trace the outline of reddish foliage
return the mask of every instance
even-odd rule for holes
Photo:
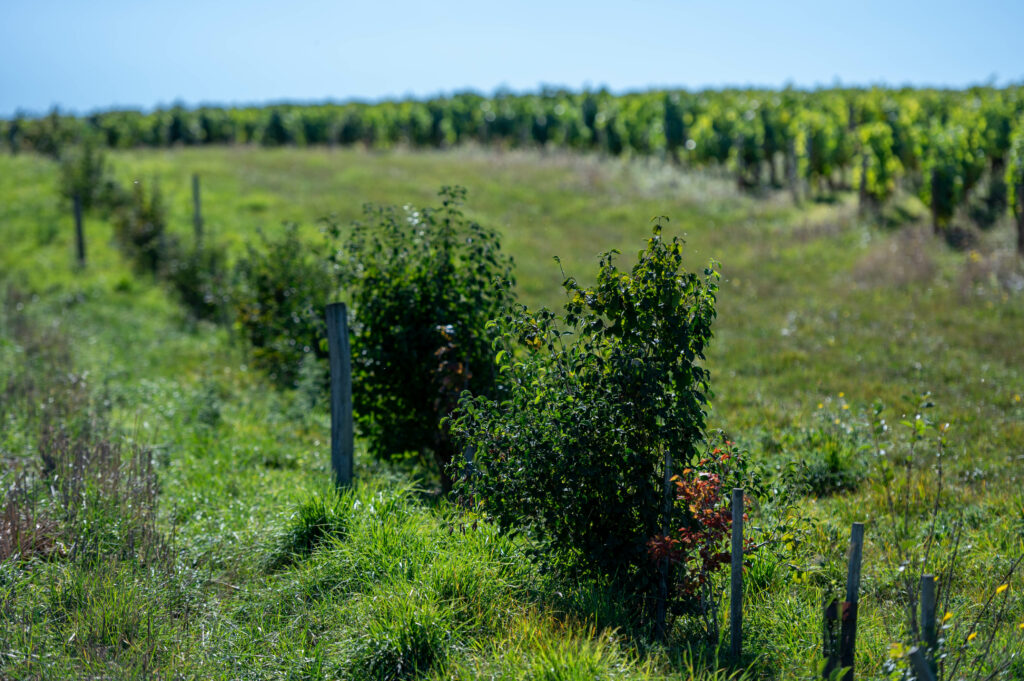
[[[717,472],[703,468],[708,467],[720,468],[734,457],[735,452],[715,447],[712,451],[712,457],[701,459],[698,465],[705,470],[684,469],[681,474],[674,477],[676,500],[684,509],[686,521],[673,535],[652,538],[647,544],[651,560],[659,561],[666,558],[675,569],[682,594],[685,598],[695,596],[699,588],[706,583],[711,574],[730,562],[729,542],[732,525],[732,515],[728,497],[723,494],[722,469]]]

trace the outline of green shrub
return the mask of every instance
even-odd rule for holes
[[[296,225],[290,225],[279,239],[272,240],[261,234],[262,248],[248,246],[247,255],[236,264],[232,301],[236,327],[251,345],[254,364],[266,372],[278,386],[294,387],[304,358],[311,353],[321,360],[327,357],[326,348],[321,346],[321,340],[326,338],[325,306],[331,299],[334,288],[324,260],[299,238]]]
[[[76,196],[80,199],[82,210],[87,211],[99,205],[110,191],[106,158],[103,152],[91,140],[64,153],[60,161],[59,188],[60,194],[71,202]]]
[[[647,541],[679,526],[666,485],[673,470],[700,467],[710,378],[701,363],[710,337],[719,274],[710,266],[700,275],[683,271],[683,241],[664,241],[659,224],[631,271],[620,270],[614,263],[615,251],[602,255],[596,287],[586,289],[570,278],[563,283],[569,300],[562,315],[519,307],[501,320],[498,359],[508,390],[504,403],[485,396],[464,396],[451,424],[460,441],[475,448],[474,473],[461,479],[460,488],[504,527],[520,527],[548,542],[573,570],[615,578],[633,594],[648,596],[658,581],[658,571],[648,552]]]
[[[203,245],[178,254],[167,266],[164,276],[173,290],[194,318],[203,320],[220,321],[224,319],[230,300],[230,285],[226,251],[220,246]]]
[[[131,196],[126,205],[120,206],[113,216],[115,238],[120,247],[133,262],[138,271],[155,275],[160,274],[171,258],[171,254],[177,251],[177,243],[167,232],[167,218],[166,211],[158,185],[154,182],[151,190],[147,192],[145,185],[140,181],[136,180],[133,185]]]
[[[367,207],[365,223],[357,224],[334,258],[354,309],[353,338],[353,394],[357,422],[368,440],[371,453],[382,459],[414,452],[425,460],[430,453],[441,471],[442,487],[450,487],[447,469],[456,451],[448,433],[438,423],[452,411],[463,389],[491,398],[497,394],[497,373],[493,343],[497,331],[485,327],[511,301],[512,259],[501,253],[498,234],[466,218],[459,209],[466,191],[455,186],[441,189],[441,207],[399,210],[393,207]],[[341,232],[334,226],[330,231],[336,239]]]

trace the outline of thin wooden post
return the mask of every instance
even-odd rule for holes
[[[861,149],[861,170],[858,193],[858,214],[863,216],[866,212],[868,207],[867,180],[868,160],[867,149]]]
[[[732,494],[732,532],[731,555],[731,597],[730,601],[731,653],[734,660],[739,660],[742,653],[742,609],[743,587],[742,581],[743,557],[743,534],[744,492],[742,488],[734,488]]]
[[[659,586],[655,617],[655,635],[658,640],[665,641],[667,634],[668,568],[669,568],[667,555],[659,561]],[[667,537],[670,531],[672,503],[672,459],[671,452],[666,449],[664,456],[663,483],[662,533],[663,537]]]
[[[921,637],[926,649],[924,655],[933,674],[937,671],[935,660],[937,643],[936,608],[936,583],[934,575],[925,575],[921,577],[920,590],[920,609]]]
[[[198,173],[193,173],[192,178],[193,208],[193,215],[195,242],[197,250],[201,247],[203,236],[203,223],[201,209],[200,180]]]
[[[336,485],[342,487],[352,485],[353,479],[354,439],[352,408],[352,389],[351,364],[347,318],[347,310],[344,303],[327,304],[326,313],[329,353],[331,393],[331,460]]]
[[[823,641],[823,656],[825,660],[825,665],[823,669],[823,678],[827,680],[831,678],[834,670],[838,668],[840,644],[839,637],[836,627],[839,617],[837,599],[833,598],[824,608]]]
[[[846,593],[846,600],[842,605],[842,613],[840,651],[840,664],[847,670],[843,676],[843,681],[854,681],[854,668],[857,615],[861,574],[861,565],[864,531],[864,523],[853,523],[851,530]]]
[[[909,652],[908,656],[915,676],[918,681],[936,681],[936,677],[928,661],[922,651],[919,647],[915,647]]]
[[[793,201],[796,206],[801,206],[801,201],[797,175],[798,161],[795,148],[795,141],[790,139],[787,146],[785,161],[786,180],[792,194]]]
[[[86,263],[86,255],[84,233],[83,222],[82,205],[80,197],[76,194],[73,198],[73,210],[75,226],[75,237],[77,264],[83,268]]]

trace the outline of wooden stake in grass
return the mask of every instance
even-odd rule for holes
[[[743,535],[744,493],[742,488],[734,488],[732,494],[732,532],[731,555],[731,598],[730,602],[731,648],[731,654],[734,660],[739,660],[742,652],[742,601]]]
[[[193,215],[195,242],[197,250],[201,249],[203,234],[203,223],[201,211],[200,182],[198,174],[192,174],[192,181],[193,205]]]
[[[73,198],[73,210],[75,226],[75,236],[77,263],[80,267],[84,267],[86,263],[86,256],[83,221],[81,198],[76,194]]]
[[[660,641],[664,641],[667,636],[666,624],[667,620],[668,584],[668,557],[666,556],[659,561],[659,586],[655,617],[655,636]],[[666,450],[664,456],[663,483],[662,535],[667,537],[670,531],[672,504],[672,460],[671,453]]]
[[[347,321],[347,310],[344,303],[332,303],[327,306],[326,313],[329,353],[331,393],[331,459],[336,485],[340,487],[349,486],[353,483],[354,438],[352,407],[352,391],[351,362]]]
[[[853,681],[854,677],[855,642],[856,638],[857,610],[858,606],[864,529],[863,523],[853,523],[851,531],[846,593],[846,600],[842,605],[840,648],[840,664],[847,670],[843,676],[843,681]]]
[[[937,642],[935,577],[931,575],[925,575],[921,577],[920,592],[920,608],[921,638],[926,647],[925,655],[932,674],[936,673],[935,656]]]
[[[834,671],[839,666],[839,652],[840,646],[836,626],[839,619],[837,599],[833,598],[825,607],[824,611],[823,638],[823,656],[825,660],[823,671],[823,679],[830,679]]]
[[[910,651],[908,656],[914,673],[918,681],[936,681],[935,675],[925,655],[919,647],[915,647]]]

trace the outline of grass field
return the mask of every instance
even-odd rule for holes
[[[949,550],[956,512],[965,518],[964,553],[949,583],[953,621],[968,623],[1001,580],[1024,540],[1024,278],[1009,224],[998,225],[969,253],[952,252],[915,221],[925,210],[908,198],[897,228],[858,218],[853,197],[794,207],[787,194],[740,196],[730,179],[649,163],[531,152],[428,152],[227,148],[121,152],[110,157],[118,179],[158,179],[169,208],[170,228],[187,239],[191,229],[190,174],[200,173],[207,232],[238,255],[259,229],[276,234],[286,220],[298,222],[306,239],[320,239],[315,220],[329,213],[348,224],[367,202],[430,205],[442,184],[468,187],[467,215],[500,231],[517,264],[519,298],[531,305],[560,305],[558,254],[567,273],[590,280],[599,253],[617,247],[627,262],[649,235],[652,216],[669,216],[668,234],[686,234],[691,270],[714,258],[723,265],[716,334],[708,362],[715,394],[710,420],[772,470],[801,460],[822,494],[801,497],[790,510],[794,532],[748,568],[747,658],[730,666],[688,643],[685,621],[666,645],[651,644],[621,626],[623,606],[599,584],[565,583],[530,560],[530,547],[458,512],[416,485],[413,471],[371,463],[357,453],[357,488],[336,499],[328,489],[328,411],[301,391],[278,392],[248,366],[245,348],[223,328],[194,323],[156,283],[134,275],[111,242],[112,226],[94,217],[87,222],[88,267],[74,269],[70,213],[57,196],[57,165],[38,156],[0,156],[0,289],[8,301],[0,315],[0,478],[8,488],[47,446],[38,428],[50,403],[76,414],[75,428],[99,441],[142,443],[154,451],[156,489],[139,503],[157,505],[155,529],[170,545],[150,540],[158,559],[67,556],[55,529],[45,551],[0,563],[0,678],[463,678],[562,679],[678,677],[725,678],[733,671],[764,679],[814,678],[821,655],[821,604],[841,583],[850,521],[867,523],[857,663],[865,678],[881,675],[906,618],[898,606],[900,571],[882,469],[909,451],[909,430],[922,394],[930,391],[935,422],[949,423],[942,478],[945,506],[936,552]],[[116,516],[112,547],[150,527],[121,505],[70,511],[55,496],[38,514],[88,534]],[[914,449],[911,526],[903,540],[924,536],[935,483],[933,447]],[[1018,580],[1002,593],[1008,626],[991,635],[996,618],[983,617],[980,639],[1020,652],[1024,603]],[[870,421],[877,400],[891,426],[875,454]]]

